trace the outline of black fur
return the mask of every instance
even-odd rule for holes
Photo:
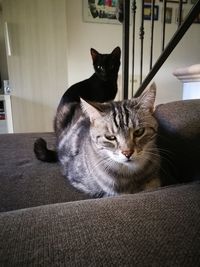
[[[109,54],[102,54],[98,53],[95,49],[91,48],[91,54],[93,62],[94,69],[95,71],[93,75],[89,78],[73,85],[64,93],[61,100],[61,104],[72,102],[79,102],[80,97],[86,100],[98,102],[105,102],[113,100],[116,96],[118,87],[117,84],[118,73],[120,65],[120,61],[121,51],[119,47],[117,47]]]
[[[41,138],[40,138],[36,140],[34,144],[34,152],[36,156],[36,158],[42,161],[47,162],[57,162],[58,160],[56,151],[50,150],[47,148],[47,144],[45,140]]]
[[[95,73],[89,78],[73,85],[65,92],[61,99],[58,109],[67,103],[80,102],[80,97],[86,100],[90,101],[101,102],[105,102],[110,101],[114,99],[117,93],[118,88],[117,83],[118,74],[120,63],[121,51],[119,47],[117,47],[109,54],[101,54],[92,48],[90,50],[93,62]],[[47,162],[56,162],[58,159],[56,152],[48,149],[45,139],[40,138],[35,141],[34,146],[34,151],[36,158],[42,161]],[[65,126],[64,125],[60,125],[61,128]],[[60,130],[57,128],[56,132]],[[73,104],[71,107],[73,108]]]

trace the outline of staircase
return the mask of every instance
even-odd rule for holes
[[[153,65],[153,56],[155,37],[156,34],[154,25],[157,19],[156,6],[155,0],[146,1],[142,0],[137,1],[137,0],[132,1],[126,0],[121,1],[122,6],[123,18],[122,25],[123,23],[123,55],[122,60],[123,86],[123,95],[124,99],[128,99],[129,93],[130,80],[129,73],[130,73],[129,68],[130,64],[129,60],[130,56],[130,39],[132,39],[132,47],[131,56],[132,60],[131,77],[131,91],[132,96],[137,97],[140,95],[152,80],[161,67],[165,62],[174,49],[178,44],[191,25],[195,20],[200,13],[200,0],[197,0],[185,18],[183,20],[183,7],[186,0],[169,1],[165,0],[162,1],[163,18],[162,21],[162,34],[157,38],[160,38],[161,48],[161,53]],[[176,5],[178,6],[177,23],[177,29],[170,41],[166,45],[166,25],[169,19],[167,13],[168,9],[168,2],[178,2]],[[140,16],[140,31],[139,35],[140,41],[140,62],[139,87],[136,92],[134,86],[135,74],[135,55],[138,51],[136,52],[135,44],[136,40],[136,21],[137,11]],[[145,19],[149,19],[151,25],[150,36],[151,42],[150,40],[149,69],[149,73],[144,77],[143,73],[144,51],[144,44],[145,30],[144,23]],[[132,24],[132,32],[130,35],[130,24]],[[138,2],[141,9],[142,10],[138,10]],[[130,8],[132,12],[130,13]],[[153,16],[150,14],[154,14]]]

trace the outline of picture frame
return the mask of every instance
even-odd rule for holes
[[[166,14],[165,21],[167,24],[171,24],[172,23],[173,9],[172,7],[166,7]],[[162,8],[162,23],[164,20],[164,8]]]
[[[151,20],[151,4],[144,4],[144,8],[143,10],[144,16],[144,20]],[[154,20],[158,20],[159,14],[159,7],[160,6],[156,5],[154,7]]]
[[[83,16],[83,20],[84,22],[97,23],[116,24],[121,25],[117,18],[118,0],[83,0],[82,2]]]

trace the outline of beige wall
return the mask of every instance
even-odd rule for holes
[[[65,0],[3,0],[3,16],[8,25],[11,48],[11,55],[7,57],[10,83],[12,91],[12,107],[14,127],[14,132],[27,132],[48,131],[52,130],[52,123],[56,108],[63,91],[66,89],[67,79],[67,38],[66,15],[66,5]]]

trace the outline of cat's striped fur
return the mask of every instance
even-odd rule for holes
[[[153,107],[155,99],[156,89],[154,83],[138,98],[116,102],[101,103],[89,103],[83,100],[79,103],[73,103],[59,106],[57,112],[55,123],[55,130],[57,137],[57,146],[58,157],[63,167],[64,174],[69,180],[73,186],[85,192],[98,197],[115,195],[121,193],[132,193],[152,187],[156,187],[160,185],[158,174],[159,164],[159,154],[155,144],[157,128],[157,123],[153,115]]]

